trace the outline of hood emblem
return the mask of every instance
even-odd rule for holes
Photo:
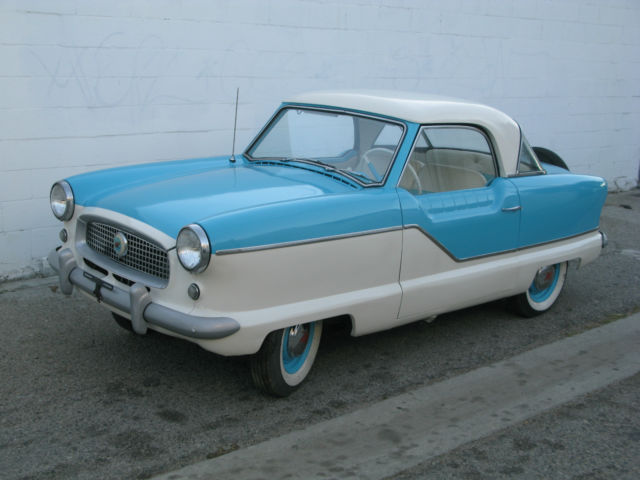
[[[124,257],[126,255],[128,248],[128,243],[125,234],[121,232],[117,232],[114,237],[113,242],[113,249],[117,257],[120,258]]]

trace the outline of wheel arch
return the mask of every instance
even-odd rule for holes
[[[314,320],[306,320],[302,322],[303,324],[317,322],[322,322],[325,327],[349,330],[352,336],[355,328],[355,325],[353,315],[344,313],[346,314],[341,314],[332,316],[319,318]],[[294,322],[289,322],[283,326],[274,327],[265,333],[260,342],[256,352],[260,350],[266,339],[271,333],[278,331],[284,328],[291,328],[299,323]]]
[[[536,146],[532,147],[532,148],[538,158],[541,162],[553,165],[564,169],[570,171],[567,165],[561,157],[555,152],[547,148]]]

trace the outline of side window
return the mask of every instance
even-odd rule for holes
[[[542,172],[543,170],[539,163],[535,154],[524,135],[521,135],[521,140],[520,151],[518,161],[518,174],[528,174]]]
[[[492,181],[497,175],[494,159],[487,139],[478,129],[462,126],[426,126],[421,128],[409,159],[400,181],[399,186],[415,194],[421,194],[459,190],[483,187]]]

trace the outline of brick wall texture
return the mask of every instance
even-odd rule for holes
[[[283,98],[307,90],[337,88],[374,88],[416,91],[462,97],[490,104],[510,114],[520,123],[531,143],[556,150],[574,171],[604,176],[612,189],[629,189],[637,184],[640,155],[640,2],[634,0],[243,0],[0,0],[0,281],[46,272],[42,259],[55,244],[59,225],[50,212],[48,198],[51,182],[81,172],[118,165],[221,154],[230,152],[236,87],[240,88],[238,151],[246,145]]]

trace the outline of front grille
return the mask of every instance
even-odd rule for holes
[[[159,247],[133,233],[107,224],[96,222],[91,222],[87,224],[86,237],[86,243],[91,249],[100,254],[104,255],[121,264],[136,270],[165,280],[169,278],[169,266],[167,253]],[[126,236],[127,244],[127,250],[125,255],[119,258],[114,249],[114,237],[119,231]]]

